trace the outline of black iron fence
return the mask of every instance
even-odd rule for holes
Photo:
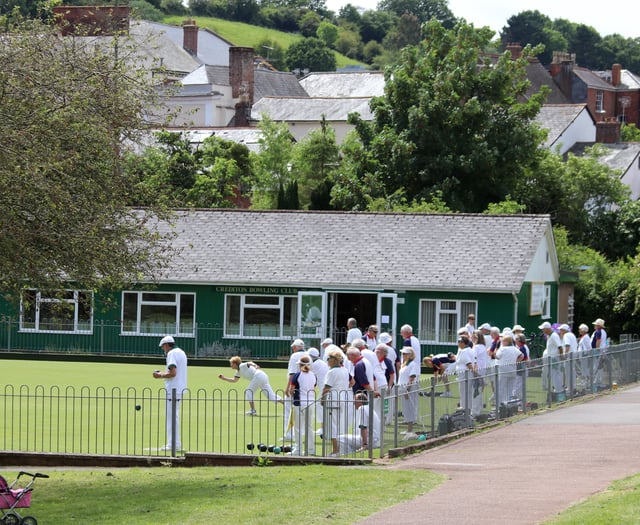
[[[604,352],[573,353],[564,358],[538,359],[516,365],[496,366],[476,373],[468,372],[462,375],[447,375],[441,380],[425,378],[411,386],[397,386],[359,404],[349,392],[342,392],[337,406],[313,398],[301,408],[294,408],[290,418],[288,402],[272,402],[263,397],[255,397],[256,414],[249,413],[244,391],[200,390],[168,393],[163,389],[152,389],[29,387],[4,384],[0,391],[0,449],[4,451],[110,455],[161,456],[180,455],[186,451],[226,454],[292,454],[327,456],[335,453],[334,437],[338,442],[339,453],[372,457],[385,455],[391,448],[435,437],[490,421],[504,419],[536,409],[638,381],[640,374],[640,343],[636,341],[610,347]],[[329,424],[339,411],[341,423],[336,427]]]

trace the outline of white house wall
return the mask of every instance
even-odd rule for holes
[[[549,229],[547,234],[541,238],[530,266],[525,277],[525,282],[545,283],[557,281],[559,276],[559,270],[555,250],[552,246],[553,238]],[[509,256],[518,257],[517,245],[516,241],[514,253]]]
[[[586,108],[578,114],[578,116],[564,131],[551,146],[551,150],[560,154],[564,154],[577,143],[592,143],[596,141],[596,127]]]
[[[640,156],[638,156],[628,170],[624,174],[621,179],[622,182],[628,186],[631,190],[631,196],[633,200],[638,200],[640,197]]]

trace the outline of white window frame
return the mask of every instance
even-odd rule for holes
[[[287,340],[297,336],[298,328],[298,295],[272,295],[250,294],[225,294],[224,299],[224,306],[223,337],[227,338]],[[245,334],[245,311],[251,309],[260,309],[277,310],[279,313],[279,322],[277,326],[277,333],[274,335],[269,333]],[[228,330],[229,326],[228,315],[228,301],[232,298],[236,298],[240,300],[239,309],[239,323],[237,333]],[[248,298],[278,298],[277,304],[270,305],[266,304],[251,304]],[[294,302],[290,306],[292,316],[294,317],[289,324],[285,324],[284,320],[286,299]],[[285,331],[285,326],[291,329]]]
[[[195,337],[196,311],[196,294],[191,292],[147,291],[134,291],[128,290],[122,292],[121,323],[121,335],[148,335],[159,336],[168,334],[186,338],[191,337]],[[167,322],[155,329],[153,326],[147,330],[143,325],[142,314],[142,310],[144,306],[167,306],[175,309],[175,319],[171,326],[166,326]],[[183,331],[181,324],[181,313],[182,297],[192,297],[193,306],[192,317],[191,331]],[[128,323],[125,319],[125,295],[136,296],[136,313],[135,326],[133,330],[125,328]],[[145,294],[157,296],[165,296],[167,300],[153,300],[145,298]]]
[[[456,345],[457,333],[457,329],[466,326],[468,315],[472,313],[477,317],[478,302],[474,300],[448,299],[421,299],[419,303],[419,317],[418,336],[422,344],[447,344]],[[453,341],[442,341],[440,323],[442,314],[456,314],[456,326]],[[422,337],[424,333],[428,333],[427,327],[423,327],[423,309],[427,303],[435,304],[435,324],[434,328],[435,338],[431,339]],[[462,303],[472,304],[474,308],[470,312],[462,313]],[[455,309],[443,308],[443,303],[455,303]]]
[[[56,294],[50,296],[45,293],[33,289],[25,290],[25,292],[35,292],[35,318],[33,322],[34,327],[27,327],[24,318],[25,311],[24,296],[21,296],[20,313],[20,324],[19,331],[24,332],[52,333],[71,334],[93,334],[93,292],[85,290],[64,289],[58,297]],[[68,330],[44,329],[40,328],[42,305],[50,303],[65,303],[73,305],[74,309],[73,318],[73,328]],[[80,295],[85,295],[90,304],[90,316],[88,321],[89,329],[82,329],[79,327],[81,322],[79,314],[80,306],[82,301]],[[73,297],[64,298],[62,295],[73,291]]]
[[[599,113],[605,113],[604,104],[604,92],[601,90],[596,90],[595,98],[596,112]]]

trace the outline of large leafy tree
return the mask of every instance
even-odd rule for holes
[[[314,37],[302,39],[290,45],[287,50],[285,58],[286,64],[289,70],[298,69],[302,70],[307,69],[310,71],[335,71],[336,67],[336,58],[332,50],[327,47],[320,39]]]
[[[495,61],[481,52],[491,41],[492,31],[487,28],[477,30],[464,22],[447,31],[440,23],[433,21],[426,26],[425,40],[417,46],[405,48],[401,62],[388,70],[384,96],[372,100],[373,122],[367,123],[356,117],[351,117],[351,122],[356,124],[367,155],[365,163],[376,170],[376,178],[384,182],[388,195],[403,187],[410,199],[428,198],[439,190],[445,203],[453,209],[472,212],[484,210],[488,202],[498,202],[510,193],[515,181],[535,158],[541,138],[540,132],[532,123],[544,100],[545,92],[524,97],[529,85],[525,75],[528,58],[534,50],[526,48],[521,58],[514,60],[506,52]]]
[[[435,20],[440,22],[447,28],[452,28],[457,20],[448,6],[448,0],[382,0],[378,6],[379,10],[391,12],[399,17],[406,13],[415,15],[419,19],[420,23],[425,23],[431,20]]]
[[[125,38],[116,38],[117,45],[96,45],[94,39],[58,36],[54,29],[36,21],[11,24],[1,36],[0,57],[0,192],[3,196],[3,212],[0,218],[0,245],[4,254],[0,263],[1,288],[6,292],[16,292],[25,286],[51,290],[63,288],[69,282],[88,288],[116,286],[145,274],[152,274],[157,270],[163,243],[146,228],[148,216],[159,210],[136,211],[126,207],[135,181],[122,167],[122,152],[126,144],[137,139],[136,132],[146,127],[145,116],[156,100],[150,77],[137,69],[137,49]]]

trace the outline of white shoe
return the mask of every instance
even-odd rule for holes
[[[161,451],[171,451],[172,449],[171,445],[166,445],[164,446],[159,448],[158,450]],[[181,447],[180,445],[176,445],[176,452],[181,451]]]
[[[418,439],[418,435],[417,434],[413,432],[408,432],[403,439],[403,441],[415,440]]]
[[[448,398],[453,397],[450,391],[444,391],[446,392],[442,393],[440,397],[444,397]]]
[[[251,416],[255,416],[257,415],[257,411],[255,410],[250,410],[246,412],[245,413],[245,414]]]

